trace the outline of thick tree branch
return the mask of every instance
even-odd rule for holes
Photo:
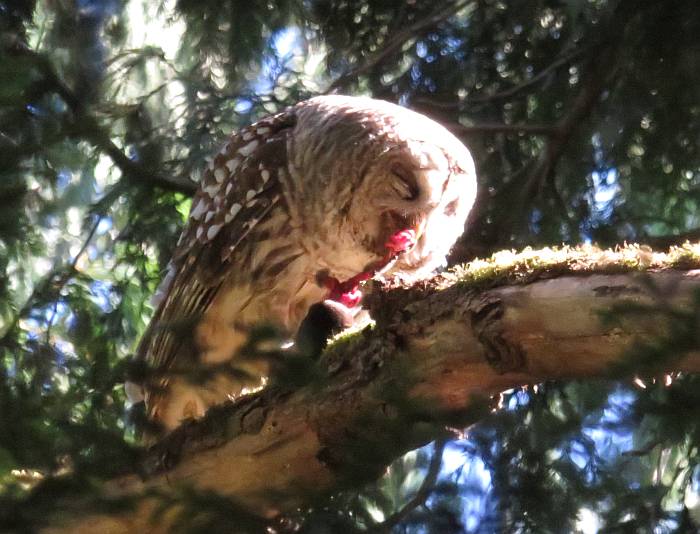
[[[579,92],[572,101],[567,114],[559,120],[554,127],[544,150],[534,164],[522,189],[522,198],[528,202],[534,195],[539,194],[544,184],[553,171],[558,161],[565,151],[570,141],[581,124],[590,115],[610,80],[616,68],[618,43],[613,43],[598,49],[600,58],[589,72]]]
[[[486,269],[501,278],[500,285],[472,272],[469,282],[441,277],[414,287],[374,292],[368,302],[377,326],[336,342],[322,358],[323,387],[317,384],[292,391],[270,388],[226,406],[213,408],[203,420],[186,424],[149,450],[143,462],[144,478],[131,474],[107,485],[111,497],[133,496],[156,490],[166,493],[184,484],[200,491],[214,491],[269,517],[294,508],[337,489],[361,484],[375,478],[393,458],[442,434],[445,426],[468,426],[488,409],[489,397],[505,389],[546,380],[609,376],[614,367],[619,376],[651,369],[648,359],[633,359],[645,351],[629,352],[639,341],[673,334],[679,319],[668,310],[681,310],[696,321],[695,293],[700,290],[700,260],[694,252],[678,256],[669,267],[643,249],[636,249],[618,262],[606,262],[615,253],[606,250],[591,258],[582,253],[534,273],[521,268],[535,260],[525,258],[520,267],[501,267],[499,257]],[[167,532],[170,526],[166,516],[155,529],[148,521],[159,500],[153,497],[142,499],[134,512],[108,515],[88,515],[73,503],[65,503],[66,514],[76,518],[60,527],[55,523],[50,532],[142,531]],[[691,346],[686,353],[653,361],[654,371],[700,371],[700,351]],[[601,322],[601,313],[618,317],[615,324]],[[638,314],[626,316],[619,306],[633,306]],[[643,275],[636,271],[643,265],[653,268]]]
[[[600,32],[606,37],[597,45],[590,48],[588,70],[585,74],[581,87],[569,106],[568,111],[555,125],[555,133],[549,137],[544,150],[533,165],[525,184],[521,189],[522,204],[526,205],[532,197],[540,193],[544,185],[552,176],[557,163],[566,150],[568,145],[580,127],[594,110],[604,92],[610,85],[618,70],[619,64],[619,54],[623,45],[630,46],[626,30],[630,21],[646,9],[658,7],[640,0],[622,0],[617,6],[611,19]]]

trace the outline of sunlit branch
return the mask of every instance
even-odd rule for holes
[[[624,456],[645,456],[649,454],[657,447],[661,444],[661,440],[657,440],[653,440],[640,448],[628,450],[621,453],[623,457]]]
[[[144,453],[139,473],[112,480],[105,488],[108,498],[136,497],[142,499],[133,511],[80,510],[81,502],[59,502],[60,510],[71,510],[69,523],[53,532],[94,532],[109,525],[113,532],[129,532],[149,524],[159,504],[152,491],[170,491],[184,482],[196,490],[215,491],[254,511],[272,516],[302,507],[308,502],[352,483],[359,487],[384,469],[395,458],[442,435],[447,427],[469,425],[489,413],[489,397],[509,388],[551,380],[632,375],[637,372],[700,371],[700,348],[695,344],[645,360],[641,346],[658,347],[678,338],[679,329],[695,330],[698,308],[692,296],[699,289],[697,245],[670,253],[651,255],[637,246],[617,251],[527,251],[510,268],[503,258],[513,254],[505,252],[489,264],[499,274],[495,280],[443,277],[419,285],[369,293],[367,305],[376,321],[375,327],[339,340],[318,361],[323,380],[292,390],[277,385],[210,410],[202,420],[186,422]],[[399,514],[408,514],[428,498],[440,468],[435,457],[421,489]],[[540,261],[549,265],[539,276],[525,273]],[[601,321],[600,314],[613,314],[617,320],[612,324]],[[643,264],[648,268],[643,278],[639,274]],[[260,477],[271,471],[276,477]],[[358,474],[358,461],[365,467]]]

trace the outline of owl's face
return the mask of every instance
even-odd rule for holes
[[[299,224],[310,230],[309,246],[319,270],[342,282],[364,279],[379,272],[398,274],[409,280],[425,276],[444,263],[450,248],[463,231],[466,219],[475,197],[476,181],[473,161],[466,147],[445,128],[423,115],[390,103],[366,98],[335,95],[311,99],[299,110],[295,134],[287,144],[294,175],[299,177],[294,193],[305,214]],[[397,235],[403,238],[397,246]]]
[[[399,275],[406,280],[414,280],[427,276],[444,263],[449,250],[464,230],[465,222],[475,198],[475,173],[473,163],[466,149],[460,155],[451,146],[449,152],[439,145],[430,142],[418,141],[399,145],[386,151],[369,169],[349,210],[349,223],[355,231],[358,244],[375,253],[379,262],[387,262],[378,269],[389,275]],[[412,242],[405,243],[405,247],[396,247],[393,241],[403,231],[410,231],[415,238]]]

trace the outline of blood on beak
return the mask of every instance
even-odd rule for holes
[[[411,229],[403,229],[391,235],[385,244],[385,248],[392,253],[402,253],[414,247],[417,242],[416,230]]]

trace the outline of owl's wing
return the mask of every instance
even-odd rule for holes
[[[195,356],[192,344],[192,329],[202,315],[206,312],[219,290],[232,261],[237,247],[281,199],[280,168],[287,168],[286,139],[296,121],[292,109],[262,120],[233,135],[222,151],[215,157],[206,170],[199,189],[194,197],[187,225],[182,233],[166,276],[156,295],[157,309],[137,348],[137,357],[144,359],[150,368],[162,373],[177,365],[177,358]],[[163,378],[160,383],[165,386],[168,378]]]

